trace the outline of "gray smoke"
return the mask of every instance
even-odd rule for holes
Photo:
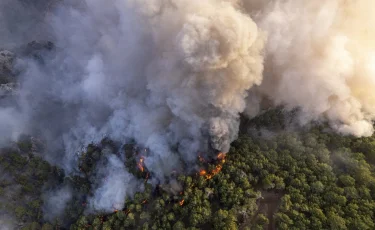
[[[48,221],[49,221],[53,222],[54,221],[56,217],[62,216],[63,213],[68,202],[71,200],[72,196],[72,192],[71,188],[67,185],[65,186],[60,188],[52,191],[49,191],[43,194],[44,198],[43,207],[44,218]]]
[[[147,168],[161,178],[172,172],[178,165],[181,159],[189,163],[195,162],[197,151],[204,151],[211,147],[217,150],[227,152],[230,144],[236,137],[239,123],[239,113],[243,111],[246,105],[244,100],[248,89],[261,82],[263,37],[250,17],[242,13],[229,2],[205,1],[176,1],[172,3],[165,1],[155,1],[148,3],[140,1],[114,1],[110,4],[99,1],[85,1],[78,7],[66,2],[47,18],[54,33],[56,48],[51,52],[45,52],[43,62],[27,59],[19,60],[19,66],[23,66],[19,100],[20,112],[25,118],[21,123],[25,131],[41,135],[54,153],[45,157],[51,161],[64,161],[64,167],[68,172],[72,170],[77,152],[84,146],[92,142],[98,142],[105,136],[115,140],[124,141],[132,139],[150,149],[152,153],[144,159]]]
[[[16,229],[15,223],[13,219],[14,218],[10,216],[5,214],[1,214],[0,217],[0,230],[12,230]]]
[[[0,3],[0,48],[14,48],[31,40],[40,39],[50,39],[50,29],[45,20],[46,10],[54,2],[60,1],[58,0],[36,0],[32,1],[28,0],[1,0]]]
[[[22,115],[18,113],[12,108],[4,108],[0,109],[0,131],[1,129],[0,136],[0,146],[4,146],[8,145],[12,141],[17,139],[20,134],[22,134],[24,125],[19,121],[22,121]]]
[[[143,189],[143,184],[135,179],[136,178],[127,172],[122,161],[118,157],[111,155],[100,165],[99,165],[97,170],[99,183],[95,191],[94,196],[89,199],[89,212],[112,212],[115,210],[121,210],[124,206],[126,197],[132,198],[131,197],[134,193]]]

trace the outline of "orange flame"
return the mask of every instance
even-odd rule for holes
[[[208,173],[206,171],[202,169],[201,171],[200,169],[199,175],[202,176],[206,175]]]
[[[182,201],[179,201],[179,205],[182,206],[184,203],[184,199],[180,200]]]
[[[137,165],[138,169],[142,172],[144,171],[144,159],[145,158],[141,157]]]
[[[208,180],[210,179],[221,171],[224,163],[225,163],[225,160],[226,154],[221,152],[217,155],[217,159],[219,160],[218,166],[217,164],[214,169],[211,172],[207,173],[204,169],[200,170],[199,175],[202,176],[206,176],[204,177]]]
[[[225,160],[226,154],[221,152],[217,155],[217,159],[220,160]]]
[[[146,200],[144,200],[140,203],[143,204],[144,204],[148,201]]]
[[[217,174],[221,171],[222,167],[222,165],[218,165],[215,167],[216,168],[212,170],[211,174],[217,175],[215,174]]]

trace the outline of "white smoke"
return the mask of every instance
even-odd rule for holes
[[[23,128],[22,119],[21,115],[18,113],[12,108],[6,107],[8,108],[1,108],[0,111],[0,131],[1,129],[0,136],[0,146],[5,146],[10,144],[10,142],[18,138],[21,133],[22,135]]]
[[[12,219],[14,218],[7,215],[3,215],[3,213],[0,217],[0,230],[15,230],[16,228],[16,224],[14,220]]]
[[[137,191],[143,189],[142,183],[137,182],[134,176],[133,176],[127,172],[122,161],[114,155],[110,155],[102,165],[98,167],[98,179],[101,181],[96,189],[93,197],[89,199],[89,212],[112,212],[115,210],[121,210],[124,206],[126,197],[130,197]]]
[[[207,151],[211,148],[225,152],[229,150],[230,143],[236,138],[239,126],[239,115],[245,111],[250,117],[259,113],[261,103],[266,100],[273,105],[283,105],[291,109],[300,107],[302,124],[314,120],[328,121],[337,132],[359,136],[367,136],[373,134],[375,74],[375,34],[372,30],[375,23],[375,2],[368,0],[347,1],[343,0],[241,0],[91,0],[78,1],[66,0],[46,16],[42,31],[52,28],[47,33],[56,46],[55,51],[43,53],[43,62],[22,58],[18,62],[24,68],[19,80],[21,84],[17,107],[0,109],[0,117],[8,117],[0,121],[1,132],[0,141],[24,132],[43,137],[48,145],[46,158],[52,162],[60,164],[69,174],[76,166],[77,153],[90,142],[98,142],[105,136],[124,143],[132,139],[151,150],[145,158],[146,168],[162,182],[184,161],[188,166],[194,164],[198,151]],[[119,183],[133,180],[123,167],[117,164],[120,160],[111,158],[108,162],[121,173],[109,173],[111,183],[103,182],[91,200],[93,209],[110,211],[112,203],[123,205],[124,194],[129,195],[130,187],[121,187]],[[112,194],[116,186],[120,186],[118,194]],[[19,33],[6,32],[11,36],[20,36]],[[14,41],[24,41],[20,38]]]
[[[56,217],[61,217],[64,212],[65,208],[67,204],[71,199],[72,195],[72,190],[69,186],[65,186],[60,188],[52,191],[49,191],[43,194],[43,208],[44,218],[49,221],[53,222],[54,221]]]
[[[257,97],[267,97],[276,105],[285,105],[290,108],[298,108],[302,109],[301,119],[303,123],[313,120],[325,120],[329,122],[331,127],[344,134],[352,134],[356,136],[370,136],[374,132],[372,123],[375,113],[374,92],[375,86],[375,64],[374,60],[375,48],[373,28],[375,24],[375,2],[368,0],[349,1],[339,0],[298,1],[294,0],[270,1],[266,4],[261,6],[261,10],[257,12],[255,18],[260,28],[267,32],[268,40],[266,47],[266,58],[264,76],[264,80],[257,90],[261,94]],[[252,8],[252,1],[247,1],[247,8]]]

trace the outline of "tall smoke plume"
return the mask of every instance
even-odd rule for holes
[[[374,93],[375,85],[375,32],[371,31],[375,24],[375,2],[368,0],[268,0],[231,0],[95,0],[73,1],[67,0],[59,3],[32,26],[37,30],[25,35],[26,29],[11,29],[9,20],[3,21],[4,48],[14,49],[29,37],[39,39],[44,36],[53,43],[48,51],[40,51],[41,58],[37,60],[20,55],[13,65],[19,70],[18,79],[20,85],[15,104],[6,103],[0,110],[0,143],[5,143],[21,133],[25,133],[42,137],[47,145],[46,159],[63,167],[68,173],[74,171],[78,152],[89,143],[98,142],[104,137],[124,143],[132,139],[151,150],[144,162],[147,167],[161,182],[183,163],[193,166],[198,152],[212,149],[227,152],[231,143],[237,136],[239,125],[239,114],[244,113],[253,116],[260,112],[261,104],[266,100],[275,106],[283,105],[290,109],[299,108],[302,125],[312,120],[328,121],[332,128],[342,133],[369,137],[373,132],[372,121],[375,115]],[[91,203],[103,210],[110,210],[110,204],[102,200],[109,196],[116,198],[116,203],[122,205],[126,195],[135,189],[121,186],[118,196],[106,192],[114,183],[102,182]],[[103,166],[102,171],[113,177],[108,180],[134,181],[133,177],[120,166],[121,174],[109,173],[111,167]],[[4,1],[9,9],[13,6],[24,12],[19,2]],[[33,17],[25,14],[25,28],[30,28],[27,17]],[[0,20],[8,14],[0,10]],[[120,158],[109,160],[112,166]]]

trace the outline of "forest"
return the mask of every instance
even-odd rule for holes
[[[80,156],[78,173],[67,175],[60,169],[49,164],[39,156],[34,154],[36,148],[43,148],[42,144],[36,144],[31,137],[24,137],[12,147],[3,150],[0,159],[2,174],[0,183],[1,211],[15,218],[19,228],[24,230],[51,229],[91,230],[98,229],[154,229],[224,229],[228,230],[243,229],[374,229],[375,193],[375,137],[358,138],[335,134],[324,124],[314,124],[308,127],[296,127],[292,125],[293,115],[278,108],[266,112],[251,120],[243,120],[240,137],[232,143],[230,151],[210,159],[197,155],[197,160],[200,170],[189,174],[177,174],[166,184],[151,184],[149,180],[152,176],[142,164],[142,159],[138,154],[142,149],[133,142],[121,147],[126,157],[126,168],[133,174],[144,181],[144,189],[125,201],[125,208],[108,213],[85,214],[85,206],[94,186],[95,165],[108,154],[118,153],[117,144],[105,139],[99,144],[91,145]],[[48,222],[44,219],[42,194],[49,189],[68,185],[74,189],[73,196],[65,208],[63,215]]]
[[[344,229],[373,230],[375,217],[375,0],[105,0],[0,0],[0,230],[257,230]]]

